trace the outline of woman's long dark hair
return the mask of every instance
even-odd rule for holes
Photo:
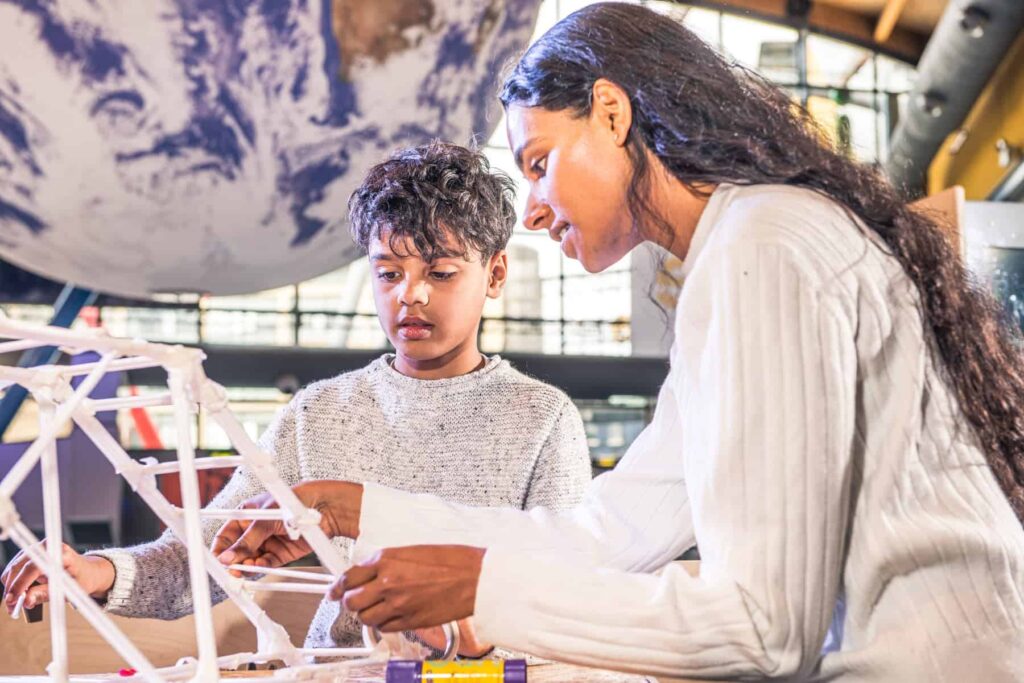
[[[634,222],[647,221],[665,227],[665,218],[654,215],[647,200],[650,177],[649,150],[678,180],[691,189],[714,184],[783,184],[807,188],[830,197],[860,219],[882,239],[919,291],[923,318],[947,380],[1017,518],[1024,520],[1024,378],[1017,338],[994,299],[970,280],[960,257],[936,222],[925,214],[908,209],[904,197],[874,168],[851,160],[828,146],[805,110],[795,106],[786,93],[755,74],[730,64],[676,20],[635,5],[604,3],[586,7],[561,20],[526,52],[504,83],[500,98],[506,107],[512,104],[569,112],[579,117],[590,115],[592,85],[603,77],[623,88],[630,98],[634,116],[626,147],[636,171],[627,196]]]

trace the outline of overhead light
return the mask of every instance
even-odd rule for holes
[[[917,101],[918,104],[924,112],[933,118],[938,118],[942,116],[947,99],[945,95],[934,90],[930,90],[918,96]]]
[[[983,37],[985,30],[991,19],[989,13],[984,9],[976,5],[970,5],[964,9],[960,21],[961,28],[971,37],[976,39]]]

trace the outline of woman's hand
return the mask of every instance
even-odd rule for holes
[[[213,539],[210,549],[224,565],[237,564],[265,567],[280,567],[309,554],[312,548],[301,538],[291,539],[282,520],[230,520],[222,526]],[[345,481],[304,481],[291,489],[304,506],[317,510],[321,514],[320,527],[330,539],[337,536],[354,537],[358,535],[358,520],[362,496],[362,485]],[[270,494],[265,493],[243,502],[239,507],[251,509],[270,509],[280,507]],[[233,575],[240,576],[240,572],[232,570]]]
[[[0,581],[4,588],[4,604],[9,614],[13,612],[19,598],[25,594],[24,606],[29,609],[49,600],[49,588],[47,578],[40,568],[22,550],[12,560],[0,575]],[[98,556],[83,556],[66,544],[62,546],[62,560],[64,568],[88,594],[95,598],[104,599],[113,585],[116,575],[113,564],[108,560]]]
[[[477,587],[485,549],[452,545],[426,545],[385,549],[376,554],[370,561],[354,566],[335,582],[328,594],[332,600],[341,600],[346,609],[356,614],[363,623],[379,628],[384,633],[426,628],[471,617],[474,611]]]

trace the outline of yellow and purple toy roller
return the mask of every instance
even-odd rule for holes
[[[467,660],[451,661],[429,660],[392,660],[388,663],[386,671],[386,683],[464,682],[469,683],[527,683],[527,668],[525,660]]]

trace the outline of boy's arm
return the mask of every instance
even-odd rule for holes
[[[107,595],[105,609],[121,616],[168,619],[175,619],[192,612],[192,592],[189,583],[188,554],[182,542],[167,529],[157,540],[127,548],[98,550],[86,554],[106,558],[115,567],[115,580]],[[296,398],[281,410],[259,440],[260,448],[272,454],[281,477],[291,485],[298,481],[298,462],[295,432],[295,406]],[[262,485],[246,466],[238,467],[229,481],[207,507],[214,509],[232,508],[263,491]],[[223,521],[215,519],[201,520],[204,542],[208,546]],[[215,605],[226,597],[219,586],[211,582],[211,598]]]
[[[582,502],[586,488],[592,477],[592,473],[586,434],[582,419],[574,403],[566,395],[558,415],[536,461],[523,507],[527,510],[541,505],[555,512],[571,509]]]

